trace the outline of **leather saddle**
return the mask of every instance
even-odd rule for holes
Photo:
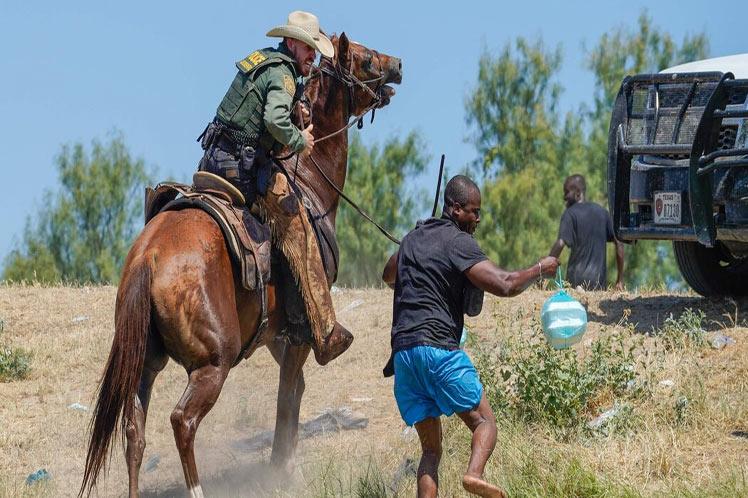
[[[232,260],[240,271],[242,286],[248,290],[262,289],[270,278],[271,244],[270,229],[257,218],[246,205],[244,197],[240,191],[223,178],[207,172],[197,172],[193,177],[193,186],[172,182],[159,183],[155,188],[147,187],[145,202],[145,224],[160,212],[192,208],[201,209],[212,217],[220,227]]]
[[[259,332],[267,328],[267,285],[271,277],[271,267],[274,261],[270,227],[258,218],[258,214],[246,206],[245,198],[239,190],[220,176],[200,170],[193,177],[193,186],[172,182],[159,183],[155,188],[147,187],[145,195],[145,224],[160,212],[185,209],[200,209],[210,215],[220,227],[233,263],[241,278],[242,286],[248,290],[259,290],[261,294],[262,311]],[[339,255],[334,226],[329,218],[328,213],[319,207],[320,203],[313,195],[299,188],[297,192],[304,200],[304,205],[316,235],[329,286],[337,279]],[[250,352],[251,343],[243,349],[241,356]]]
[[[260,331],[267,327],[267,297],[266,287],[271,275],[271,233],[269,227],[261,222],[246,205],[243,194],[227,181],[216,175],[206,172],[197,172],[193,177],[193,186],[172,182],[159,183],[155,188],[147,187],[145,195],[145,220],[146,224],[160,212],[187,209],[199,209],[210,215],[221,229],[231,258],[241,277],[242,286],[248,290],[260,290],[262,298],[262,317],[260,323]]]

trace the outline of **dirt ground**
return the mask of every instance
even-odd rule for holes
[[[24,348],[33,354],[32,369],[27,379],[0,384],[0,496],[30,495],[24,483],[28,475],[43,467],[53,476],[42,494],[52,496],[74,496],[79,489],[84,464],[87,428],[94,392],[108,354],[113,333],[114,287],[62,287],[0,286],[0,318],[5,322],[0,344]],[[392,379],[382,378],[381,370],[389,355],[389,331],[391,316],[391,290],[339,290],[333,294],[339,320],[357,336],[350,350],[325,368],[319,367],[310,356],[305,368],[306,388],[301,409],[301,422],[312,419],[325,409],[346,406],[370,419],[366,429],[336,433],[299,441],[297,473],[303,474],[292,483],[280,483],[286,496],[306,496],[303,484],[332,458],[363,467],[372,454],[390,459],[394,469],[406,454],[415,454],[418,443],[400,419],[392,394]],[[269,465],[269,448],[254,453],[238,449],[235,443],[274,427],[278,367],[264,348],[232,370],[217,403],[197,432],[197,460],[205,495],[265,496],[279,486]],[[607,327],[618,324],[624,315],[642,334],[660,326],[669,314],[679,316],[686,308],[701,309],[707,316],[704,323],[707,330],[728,329],[738,343],[724,360],[740,373],[735,380],[745,388],[748,368],[745,327],[743,321],[748,305],[727,300],[710,300],[688,295],[577,292],[576,296],[588,307],[590,321],[586,343]],[[186,385],[185,371],[171,361],[156,380],[146,430],[147,445],[143,462],[159,460],[154,470],[140,472],[143,496],[184,496],[184,480],[168,417]],[[483,314],[467,323],[478,337],[489,341],[501,334],[524,334],[551,291],[531,290],[516,299],[486,298]],[[97,494],[101,496],[126,496],[127,482],[122,453],[116,448],[108,476],[101,476]],[[736,451],[748,460],[748,442],[733,438],[727,447],[721,444],[703,451]],[[88,407],[88,412],[69,407],[75,403]]]

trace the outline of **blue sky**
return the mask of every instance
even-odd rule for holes
[[[484,47],[495,51],[518,36],[541,37],[550,48],[562,44],[565,61],[559,78],[566,90],[562,98],[563,110],[571,110],[592,97],[592,77],[583,67],[586,46],[591,48],[603,33],[621,25],[633,26],[645,7],[656,25],[671,33],[678,42],[687,34],[706,31],[713,56],[748,52],[745,34],[748,17],[748,1],[573,1],[421,3],[384,1],[270,2],[264,7],[249,1],[67,1],[0,2],[0,170],[5,188],[0,196],[0,262],[21,237],[25,219],[37,212],[44,190],[57,187],[54,159],[63,143],[106,139],[108,130],[120,129],[132,153],[160,171],[158,177],[188,181],[202,152],[194,140],[210,119],[235,72],[233,62],[255,49],[275,43],[263,35],[271,27],[284,23],[289,10],[301,9],[315,12],[327,32],[346,32],[353,40],[403,59],[403,82],[390,106],[377,113],[376,123],[363,129],[364,142],[374,143],[418,129],[433,160],[421,186],[430,192],[434,187],[439,154],[446,153],[448,168],[454,171],[475,158],[473,147],[465,143],[464,98],[475,84],[478,59]]]

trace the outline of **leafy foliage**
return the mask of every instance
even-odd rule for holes
[[[45,192],[43,204],[34,222],[28,217],[21,245],[8,254],[2,276],[6,280],[33,280],[43,282],[63,281],[100,283],[115,282],[142,215],[142,191],[149,179],[142,159],[132,159],[121,135],[115,134],[106,144],[94,140],[89,154],[82,144],[64,145],[56,160],[60,183],[59,192]]]
[[[666,318],[663,327],[655,333],[660,340],[665,350],[669,351],[688,348],[701,348],[707,346],[706,332],[703,330],[702,323],[705,316],[704,312],[700,310],[696,312],[689,308],[687,308],[678,319],[674,318],[672,313]]]
[[[497,57],[485,51],[479,63],[478,86],[466,103],[468,123],[477,130],[473,138],[477,149],[482,155],[483,192],[482,221],[476,236],[489,257],[504,267],[516,268],[527,264],[528,255],[541,255],[550,247],[563,208],[561,183],[557,180],[567,175],[575,163],[579,161],[583,142],[581,120],[570,114],[563,120],[559,117],[557,109],[561,85],[554,80],[561,64],[561,50],[548,51],[541,41],[531,44],[520,37],[513,48],[508,43]]]
[[[407,180],[424,171],[427,159],[422,152],[424,147],[421,139],[416,132],[412,132],[403,139],[393,138],[385,142],[383,146],[373,145],[369,147],[363,144],[358,134],[353,134],[348,153],[348,177],[346,183],[346,193],[383,226],[396,236],[401,236],[414,226],[416,209],[422,207],[414,200],[416,196],[408,188]],[[362,217],[349,205],[341,201],[336,225],[341,257],[338,283],[348,286],[381,286],[381,273],[388,256],[398,248],[380,233],[377,228]]]
[[[635,29],[617,28],[605,33],[588,53],[587,67],[594,75],[595,87],[593,102],[561,117],[557,102],[564,88],[557,78],[563,62],[560,48],[548,49],[541,40],[531,42],[519,37],[514,44],[507,44],[496,56],[485,50],[479,62],[476,86],[465,101],[466,119],[472,131],[470,138],[480,156],[475,169],[483,179],[483,220],[476,235],[489,256],[507,268],[519,268],[528,264],[528,259],[545,255],[555,239],[562,210],[562,182],[567,175],[578,173],[587,178],[587,200],[605,205],[608,131],[612,106],[623,77],[627,74],[660,70],[675,64],[706,57],[709,45],[704,34],[687,36],[679,46],[669,34],[654,26],[646,12],[640,17]],[[644,242],[626,248],[626,282],[634,286],[681,282],[669,242]],[[609,268],[614,269],[614,251],[609,251]]]
[[[539,329],[535,324],[533,341],[524,343],[506,344],[498,358],[483,350],[478,351],[476,365],[486,390],[486,395],[494,409],[529,423],[546,423],[561,436],[568,436],[581,428],[600,405],[613,398],[637,395],[635,391],[628,391],[627,386],[635,377],[634,345],[625,346],[623,335],[617,334],[598,339],[587,356],[580,359],[574,349],[553,350],[542,338]]]
[[[466,102],[468,123],[476,128],[474,142],[481,157],[483,172],[493,176],[500,171],[511,174],[526,169],[528,157],[535,161],[546,159],[556,138],[557,105],[562,86],[553,79],[561,64],[561,52],[559,48],[552,52],[547,52],[541,40],[532,44],[523,38],[517,38],[514,49],[511,44],[506,44],[498,56],[494,56],[485,49],[479,61],[478,86]]]
[[[0,382],[5,382],[13,380],[19,380],[25,378],[31,368],[31,354],[22,349],[18,348],[13,348],[6,346],[0,346]]]
[[[31,367],[31,354],[20,348],[11,348],[10,346],[0,345],[0,382],[5,382],[15,380],[19,380],[25,378]],[[4,328],[4,321],[0,319],[0,333],[2,333]]]

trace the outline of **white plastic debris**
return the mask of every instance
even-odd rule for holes
[[[154,454],[156,455],[151,456],[144,466],[144,471],[146,472],[150,472],[156,469],[160,461],[160,457],[158,454]]]
[[[713,349],[721,349],[729,345],[735,344],[735,340],[729,336],[721,334],[717,334],[717,335],[713,337],[710,343]]]
[[[676,383],[672,380],[670,379],[666,379],[659,382],[659,385],[663,387],[673,387],[675,384]]]
[[[599,429],[605,425],[609,420],[613,418],[618,414],[620,410],[620,406],[616,405],[611,408],[603,412],[599,416],[592,420],[587,424],[590,429]]]
[[[341,313],[349,311],[354,309],[358,307],[362,304],[364,303],[364,301],[360,299],[356,299],[350,303],[341,310]]]
[[[69,405],[68,406],[69,409],[86,412],[89,408],[88,407],[77,402]]]
[[[369,397],[353,397],[352,396],[351,401],[356,402],[368,402],[372,401],[373,398]]]
[[[417,430],[412,426],[406,426],[404,430],[402,432],[401,437],[406,440],[411,440],[417,438]]]
[[[89,317],[84,315],[80,315],[82,316],[78,316],[72,319],[72,323],[80,323],[89,320]]]

